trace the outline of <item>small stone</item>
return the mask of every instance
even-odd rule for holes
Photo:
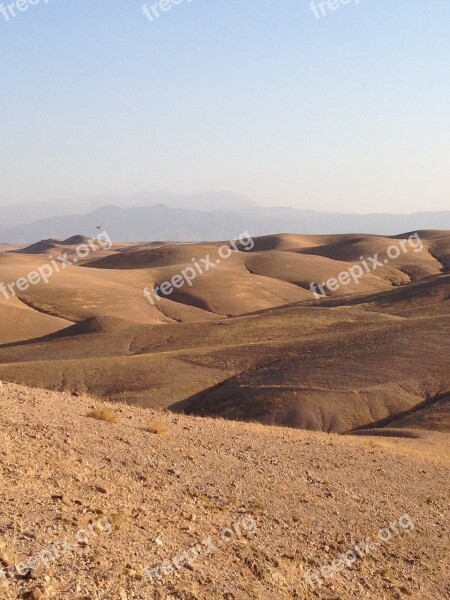
[[[39,572],[35,569],[31,569],[28,571],[27,578],[34,580],[38,579],[39,577]]]
[[[178,478],[181,476],[181,472],[175,469],[171,468],[167,470],[167,472],[169,475],[173,475]]]
[[[39,587],[35,587],[30,593],[29,598],[33,600],[39,600],[43,595],[42,591]]]

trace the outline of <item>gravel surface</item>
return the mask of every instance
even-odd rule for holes
[[[2,599],[43,598],[91,600],[200,599],[244,600],[248,599],[281,600],[311,598],[440,600],[450,597],[448,540],[449,478],[449,434],[420,432],[410,438],[347,437],[265,426],[189,417],[6,384],[0,389],[0,464],[1,472],[0,560],[3,566]],[[86,416],[95,409],[103,409],[102,420]],[[109,423],[112,410],[120,422]],[[377,537],[381,528],[386,542]],[[346,553],[347,562],[338,558]]]

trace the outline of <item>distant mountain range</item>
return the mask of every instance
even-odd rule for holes
[[[115,206],[121,208],[142,207],[163,204],[170,208],[193,209],[204,211],[218,210],[227,212],[244,208],[255,208],[259,206],[256,202],[243,195],[230,191],[207,191],[194,194],[179,195],[171,192],[159,191],[155,192],[141,192],[130,196],[102,195],[89,198],[28,203],[8,206],[1,209],[0,231],[11,228],[22,226],[36,221],[55,217],[86,214],[104,206]]]
[[[330,213],[279,207],[263,207],[245,196],[232,192],[205,192],[188,195],[177,195],[169,192],[141,193],[131,197],[105,196],[73,201],[37,203],[5,207],[1,209],[2,217],[0,224],[0,243],[31,243],[47,238],[65,239],[77,233],[94,235],[100,225],[114,241],[155,241],[164,240],[194,242],[233,238],[246,231],[255,236],[282,232],[312,234],[353,233],[368,233],[384,235],[392,235],[407,231],[430,229],[450,230],[450,211],[406,214],[389,214],[377,213],[365,215]]]

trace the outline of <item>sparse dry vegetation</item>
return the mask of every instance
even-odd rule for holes
[[[120,419],[116,412],[115,412],[109,408],[99,408],[90,410],[86,416],[94,419],[107,422],[113,424],[118,424],[120,421]]]
[[[169,427],[165,422],[158,420],[153,420],[148,422],[145,428],[145,430],[149,433],[160,435],[169,433]]]

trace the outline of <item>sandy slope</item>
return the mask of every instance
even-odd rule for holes
[[[71,321],[46,314],[40,313],[26,305],[19,298],[11,298],[8,302],[0,296],[0,343],[5,344],[15,342],[19,342],[33,338],[43,336],[58,331],[72,324]]]
[[[392,417],[414,419],[413,410],[425,407],[433,414],[423,422],[438,423],[441,430],[450,430],[447,413],[437,401],[449,392],[450,294],[450,233],[423,231],[423,247],[407,245],[410,234],[393,238],[365,235],[310,236],[281,234],[254,239],[254,247],[246,246],[219,261],[220,242],[204,244],[174,244],[166,243],[114,244],[109,250],[101,249],[52,277],[48,284],[41,283],[0,304],[0,379],[58,390],[78,391],[152,407],[168,407],[197,414],[339,432],[378,425]],[[52,255],[67,250],[73,259],[77,243],[86,241],[84,237],[75,236],[62,241],[49,239],[18,252],[0,252],[0,281],[10,282],[47,263]],[[377,255],[383,266],[330,293],[329,297],[317,300],[309,290],[309,281],[318,283],[348,270],[358,258]],[[192,282],[151,305],[142,291],[168,280],[208,255],[213,266]],[[402,244],[408,251],[385,263],[389,247]]]
[[[387,600],[407,598],[418,600],[443,600],[449,597],[448,515],[449,437],[438,433],[417,433],[406,439],[346,437],[172,415],[116,404],[111,406],[121,418],[117,426],[86,417],[92,407],[106,406],[99,401],[4,384],[0,391],[1,486],[0,557],[4,570],[11,569],[0,597],[11,600],[37,588],[45,592],[44,598],[63,600],[141,600],[154,599],[215,600],[283,600],[321,598]],[[144,575],[145,567],[154,568],[198,543],[203,543],[203,556],[151,586]],[[352,548],[358,542],[363,557],[334,575],[316,593],[304,579]],[[13,566],[66,539],[70,549],[50,559],[47,569],[36,559],[31,577],[23,570],[21,578]],[[394,523],[390,539],[382,543],[377,539],[378,531]],[[148,422],[158,423],[159,435],[145,431]],[[379,544],[367,553],[361,543],[368,539]],[[229,526],[234,527],[234,540],[225,542],[222,536],[230,538]],[[78,533],[82,528],[91,533],[89,539]]]

